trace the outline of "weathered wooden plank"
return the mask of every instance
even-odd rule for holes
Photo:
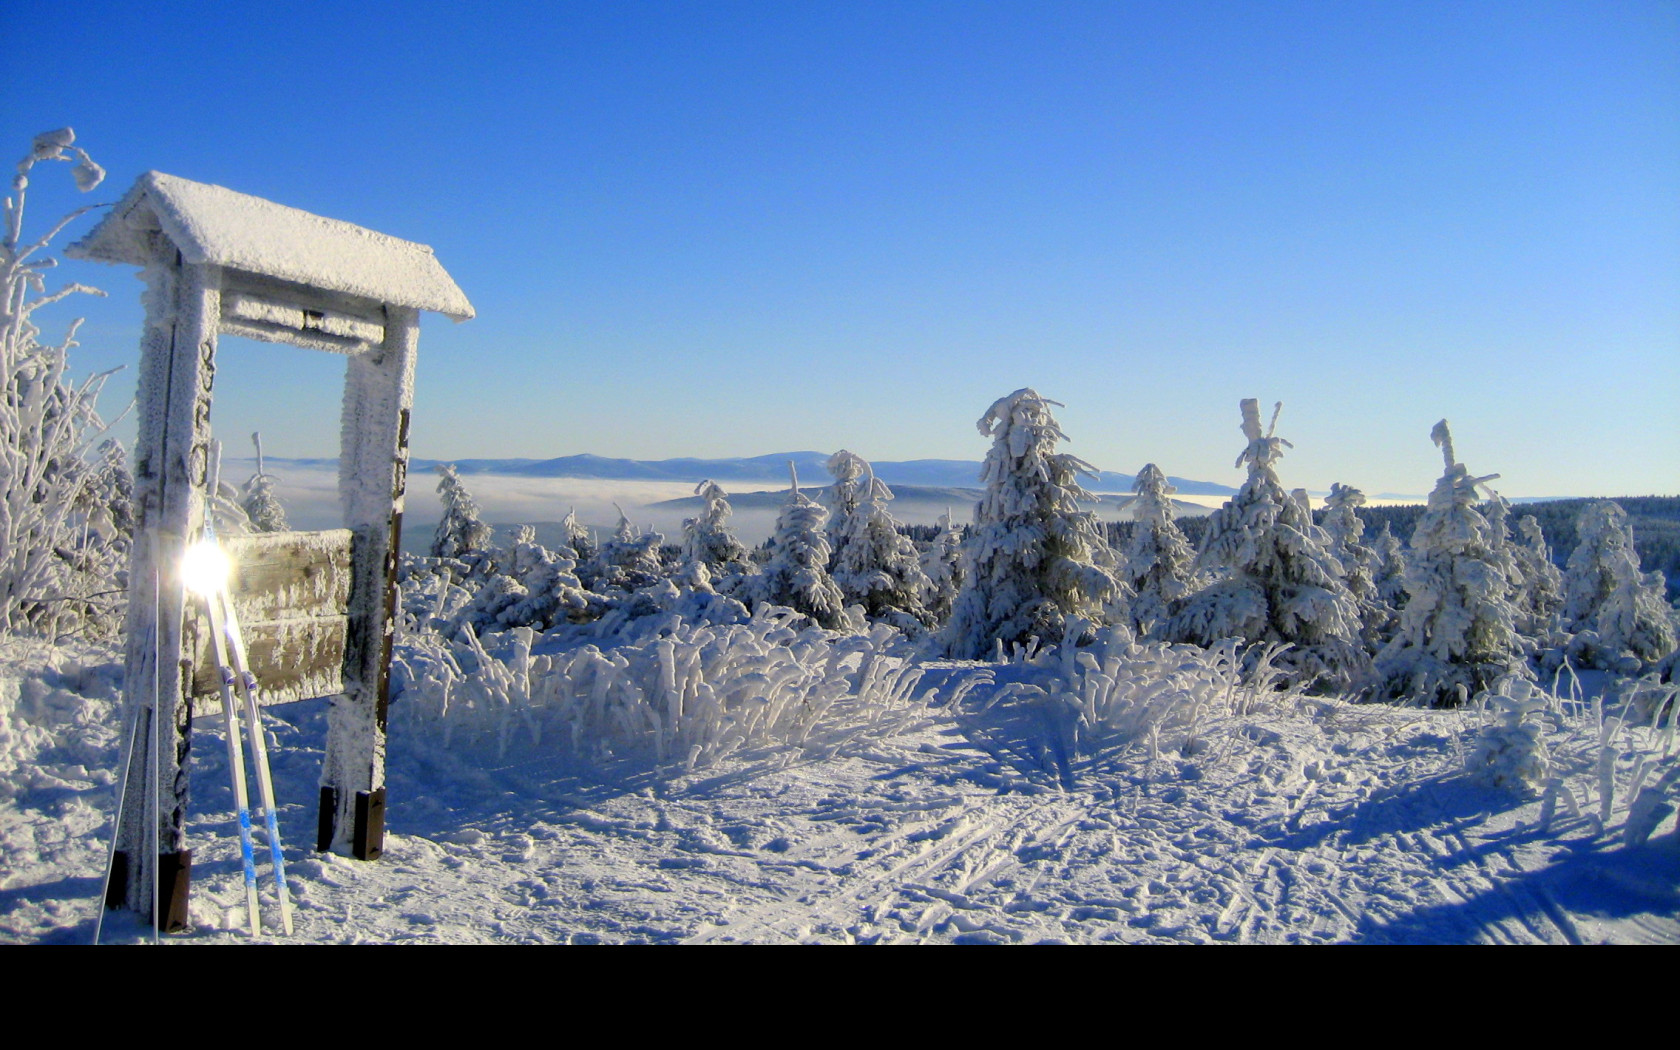
[[[247,646],[249,666],[260,684],[262,704],[268,705],[337,694],[343,691],[343,661],[348,628],[352,532],[343,529],[318,532],[293,532],[226,536],[221,541],[233,567],[228,586]],[[208,626],[200,601],[191,620],[186,651],[193,654],[192,694],[196,713],[204,713],[206,700],[219,697],[219,676]]]
[[[315,532],[290,532],[226,536],[220,539],[234,568],[229,583],[236,611],[242,623],[307,616],[343,616],[348,613],[351,582],[351,532],[348,528]]]
[[[348,616],[308,617],[241,623],[251,669],[260,685],[260,699],[264,706],[338,694],[343,691],[342,667]],[[210,713],[219,701],[219,674],[212,651],[208,625],[201,619],[195,632],[196,656],[192,690],[196,714]]]

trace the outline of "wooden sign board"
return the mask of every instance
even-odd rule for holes
[[[228,584],[264,705],[275,704],[343,693],[343,664],[348,627],[351,577],[351,529],[316,532],[292,532],[227,536],[220,541],[234,567]],[[198,616],[189,618],[185,651],[194,655],[190,689],[196,715],[219,709],[220,679],[207,620],[199,601]]]

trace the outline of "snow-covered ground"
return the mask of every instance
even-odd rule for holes
[[[1483,720],[1476,711],[1433,711],[1246,691],[1171,652],[1107,654],[1113,696],[1095,697],[1096,666],[1070,667],[1058,656],[1011,664],[921,663],[864,643],[823,664],[837,688],[812,679],[800,702],[824,707],[781,737],[762,734],[693,768],[636,746],[571,745],[559,699],[501,716],[458,697],[450,715],[415,685],[392,706],[387,856],[374,864],[311,852],[326,702],[270,708],[271,743],[299,941],[314,942],[1389,942],[1680,942],[1680,838],[1674,816],[1675,734],[1611,722],[1620,704],[1554,703],[1541,722],[1555,786],[1528,799],[1474,782],[1463,773]],[[0,660],[0,941],[78,944],[92,939],[107,841],[118,741],[120,666],[115,652],[8,641]],[[170,944],[245,942],[237,840],[217,718],[197,722],[193,750],[193,930]],[[105,941],[150,939],[136,916],[108,912]],[[577,642],[537,647],[554,666],[581,667]],[[276,919],[266,865],[261,866],[267,923]],[[1630,805],[1651,835],[1628,834]]]

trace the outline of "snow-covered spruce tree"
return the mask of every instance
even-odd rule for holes
[[[257,457],[257,471],[245,483],[240,493],[240,502],[255,532],[288,532],[289,526],[284,508],[275,494],[273,486],[274,479],[264,471],[264,460],[259,433],[253,432],[252,437]]]
[[[859,499],[846,518],[846,530],[839,535],[840,547],[830,560],[831,574],[846,600],[862,605],[869,619],[890,624],[918,637],[933,622],[921,599],[929,586],[913,542],[899,530],[899,523],[889,514],[886,505],[893,497],[889,488],[869,471],[865,480],[856,488]]]
[[[562,519],[561,526],[566,535],[566,543],[571,549],[574,559],[581,565],[592,559],[596,552],[596,546],[589,532],[578,519],[574,507],[569,510],[566,516]]]
[[[830,456],[825,465],[835,481],[822,495],[821,501],[829,513],[825,529],[830,547],[830,573],[834,571],[853,527],[852,518],[862,510],[869,498],[870,484],[874,481],[870,465],[858,455],[843,449]]]
[[[920,562],[924,575],[928,582],[923,594],[923,604],[936,624],[942,624],[949,619],[954,601],[962,586],[961,552],[964,530],[962,526],[953,523],[951,514],[948,509],[938,520],[939,531],[927,551],[922,553]]]
[[[30,174],[36,165],[48,161],[74,162],[72,173],[78,189],[87,193],[102,181],[104,172],[74,141],[74,132],[67,128],[36,135],[29,153],[19,162],[0,222],[0,281],[4,285],[0,308],[0,632],[58,620],[60,605],[81,600],[67,592],[77,571],[64,556],[85,524],[73,510],[90,473],[83,457],[88,446],[104,429],[95,405],[108,373],[88,377],[78,384],[68,381],[68,358],[81,320],[72,321],[58,344],[43,344],[33,314],[76,293],[103,295],[99,290],[73,283],[48,293],[44,275],[57,261],[41,255],[56,235],[91,208],[80,208],[61,218],[38,239],[25,242],[23,228]]]
[[[1373,541],[1374,563],[1372,578],[1377,600],[1389,612],[1380,635],[1386,641],[1398,628],[1399,611],[1405,603],[1404,579],[1406,560],[1403,545],[1393,534],[1389,523],[1385,521],[1381,530]]]
[[[1399,631],[1377,656],[1382,693],[1393,698],[1411,697],[1435,706],[1451,706],[1491,688],[1508,674],[1530,675],[1515,628],[1515,609],[1510,600],[1518,573],[1507,548],[1497,543],[1494,530],[1477,508],[1477,487],[1499,476],[1474,477],[1457,461],[1447,420],[1439,421],[1430,435],[1442,451],[1445,468],[1414,531],[1404,579],[1408,600],[1401,613]]]
[[[1665,601],[1662,573],[1642,573],[1625,511],[1612,500],[1591,503],[1577,519],[1578,543],[1568,562],[1565,575],[1563,615],[1576,636],[1570,644],[1570,655],[1589,665],[1631,673],[1666,656],[1676,647],[1675,633]]]
[[[1122,561],[1124,578],[1134,592],[1130,605],[1131,618],[1142,636],[1158,637],[1193,588],[1195,553],[1175,521],[1176,512],[1170,496],[1177,491],[1154,463],[1146,464],[1136,474],[1130,508],[1136,523]]]
[[[684,520],[684,558],[686,562],[705,566],[709,578],[749,571],[751,567],[749,550],[736,538],[728,522],[732,512],[725,491],[710,479],[700,482],[695,491],[705,504],[699,516]]]
[[[1512,549],[1523,583],[1515,600],[1518,610],[1517,628],[1519,633],[1545,645],[1561,642],[1561,614],[1563,603],[1563,575],[1555,563],[1539,522],[1533,515],[1524,515],[1519,521],[1517,530],[1523,542],[1513,544]]]
[[[1066,438],[1049,409],[1056,404],[1025,387],[995,402],[976,424],[980,433],[993,439],[980,477],[985,489],[963,550],[963,585],[940,637],[941,646],[955,659],[982,659],[991,655],[999,643],[1006,647],[1085,641],[1065,638],[1071,620],[1088,626],[1111,621],[1129,596],[1093,514],[1078,510],[1078,499],[1089,497],[1076,480],[1081,473],[1095,478],[1095,468],[1077,457],[1054,450]]]
[[[1368,651],[1374,652],[1383,643],[1396,615],[1394,606],[1383,604],[1374,578],[1378,565],[1378,555],[1372,548],[1361,543],[1365,526],[1356,509],[1366,503],[1366,496],[1358,488],[1334,482],[1327,498],[1321,527],[1328,538],[1328,549],[1342,566],[1344,580],[1357,605],[1361,622],[1361,636]]]
[[[664,541],[663,534],[653,531],[644,534],[630,522],[620,507],[619,522],[612,539],[602,543],[592,558],[582,566],[580,576],[591,590],[601,592],[615,589],[631,593],[659,582],[665,576],[659,553]]]
[[[845,607],[843,594],[827,570],[831,551],[825,533],[828,512],[800,492],[796,472],[790,462],[792,480],[789,496],[779,515],[772,541],[772,554],[761,575],[754,578],[754,596],[770,603],[789,607],[809,617],[825,628],[844,629],[852,626]]]
[[[489,546],[493,535],[493,529],[481,521],[479,507],[460,479],[455,466],[444,464],[435,468],[440,477],[437,489],[443,504],[443,516],[436,527],[430,555],[441,558],[461,558],[469,553],[485,551]]]
[[[1196,567],[1214,577],[1210,584],[1190,597],[1169,626],[1169,638],[1209,647],[1233,636],[1252,643],[1281,643],[1291,646],[1275,661],[1291,680],[1328,692],[1360,689],[1369,681],[1369,660],[1360,643],[1361,624],[1356,603],[1342,578],[1341,566],[1326,548],[1326,540],[1301,501],[1284,491],[1273,466],[1289,442],[1274,435],[1281,402],[1277,404],[1269,429],[1262,433],[1256,399],[1241,401],[1242,430],[1249,443],[1236,462],[1248,468],[1248,476],[1240,491],[1210,517]]]
[[[587,619],[591,606],[575,572],[576,564],[567,548],[554,553],[536,542],[534,529],[526,524],[515,530],[512,543],[503,562],[503,571],[491,577],[462,615],[462,621],[471,624],[477,632],[527,626],[543,631],[562,621]]]

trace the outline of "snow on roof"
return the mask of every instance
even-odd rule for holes
[[[474,309],[428,247],[221,187],[152,171],[143,174],[96,228],[66,250],[71,257],[144,266],[151,260],[147,233],[159,229],[191,263],[216,265],[355,296],[381,303],[439,312],[459,321],[475,317]]]

